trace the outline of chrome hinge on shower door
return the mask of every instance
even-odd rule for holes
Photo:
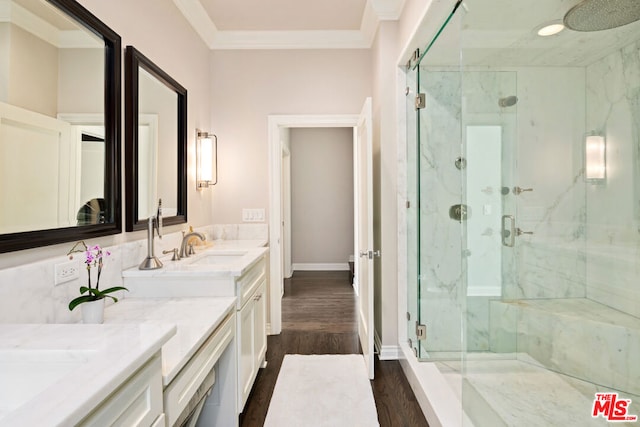
[[[427,329],[426,325],[420,324],[416,321],[416,336],[418,340],[426,340],[427,333]]]
[[[420,93],[416,95],[415,100],[415,109],[417,110],[424,109],[426,105],[426,97],[425,93]]]

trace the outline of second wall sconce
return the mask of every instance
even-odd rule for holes
[[[196,183],[198,190],[207,188],[217,183],[217,136],[213,134],[196,129],[196,161],[197,165],[196,170]]]
[[[606,178],[606,142],[604,136],[595,132],[585,135],[585,178],[587,182],[598,183],[604,182]]]

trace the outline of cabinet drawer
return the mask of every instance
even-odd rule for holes
[[[97,426],[101,427],[114,425],[123,426],[142,426],[146,427],[152,425],[163,412],[162,403],[162,368],[160,354],[156,353],[151,360],[130,378],[94,411],[84,420],[79,424],[83,426]]]
[[[241,309],[265,278],[266,276],[266,256],[262,256],[258,262],[253,267],[237,280],[236,285],[237,287],[238,303],[237,309]]]
[[[164,410],[167,420],[167,425],[173,425],[193,397],[203,381],[207,377],[233,337],[235,333],[235,312],[231,312],[218,328],[214,331],[208,339],[175,378],[166,388],[164,392]]]

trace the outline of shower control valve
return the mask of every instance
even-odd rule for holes
[[[515,195],[519,195],[523,192],[532,192],[533,190],[533,188],[522,188],[518,186],[517,186],[513,188],[513,192]]]
[[[532,231],[523,231],[522,229],[518,228],[516,228],[516,234],[517,236],[526,235],[532,235],[535,233]]]

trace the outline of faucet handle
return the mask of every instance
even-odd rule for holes
[[[162,205],[162,201],[160,198],[158,201],[157,214],[156,212],[155,222],[157,234],[159,238],[162,238],[163,230],[163,226]]]
[[[172,261],[176,261],[180,260],[180,257],[178,248],[173,248],[175,249],[167,250],[163,250],[163,254],[173,253],[173,255],[171,259]]]
[[[194,255],[196,253],[194,248],[194,244],[192,243],[188,245],[188,254],[190,255]]]

